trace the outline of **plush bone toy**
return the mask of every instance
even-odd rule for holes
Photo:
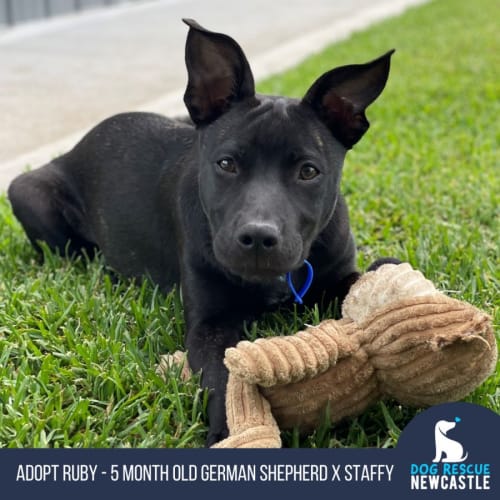
[[[467,303],[452,299],[437,291],[432,283],[408,264],[388,264],[365,274],[353,285],[343,304],[341,320],[327,320],[294,335],[263,338],[252,342],[244,341],[226,351],[225,363],[230,372],[227,388],[226,403],[229,437],[214,446],[222,448],[260,447],[281,447],[280,429],[298,428],[305,432],[313,430],[323,419],[327,405],[332,423],[359,414],[381,398],[393,398],[402,404],[420,407],[461,399],[483,382],[496,369],[497,349],[490,317]],[[184,353],[163,356],[159,369],[163,371],[184,359]],[[189,375],[185,364],[184,375]]]

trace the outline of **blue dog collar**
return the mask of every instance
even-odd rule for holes
[[[303,298],[309,289],[312,283],[314,274],[312,266],[308,260],[304,260],[304,264],[306,265],[307,269],[307,276],[305,281],[299,291],[297,291],[292,281],[292,273],[288,272],[286,275],[286,280],[289,287],[292,293],[295,298],[295,302],[301,305],[303,304]]]

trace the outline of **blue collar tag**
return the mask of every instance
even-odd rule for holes
[[[312,265],[306,260],[304,260],[304,264],[306,265],[307,269],[307,275],[306,279],[304,283],[298,292],[293,284],[292,279],[292,273],[288,272],[286,275],[286,280],[289,287],[291,291],[295,298],[295,302],[302,305],[303,303],[303,298],[309,289],[312,283],[314,274]]]

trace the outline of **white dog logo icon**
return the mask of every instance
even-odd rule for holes
[[[435,428],[435,441],[436,455],[432,462],[449,462],[453,463],[458,462],[463,462],[469,454],[464,452],[463,446],[457,441],[447,437],[447,432],[455,427],[457,423],[461,421],[460,417],[455,417],[455,421],[451,421],[441,420],[436,423]]]

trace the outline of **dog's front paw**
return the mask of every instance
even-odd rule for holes
[[[214,429],[210,428],[207,438],[206,443],[206,447],[209,448],[211,447],[220,441],[221,441],[227,438],[229,434],[227,427],[222,428],[224,429]]]
[[[380,258],[375,261],[368,267],[367,272],[374,271],[376,270],[383,265],[388,264],[393,264],[398,265],[402,263],[399,259],[391,257],[383,257],[385,258]]]

